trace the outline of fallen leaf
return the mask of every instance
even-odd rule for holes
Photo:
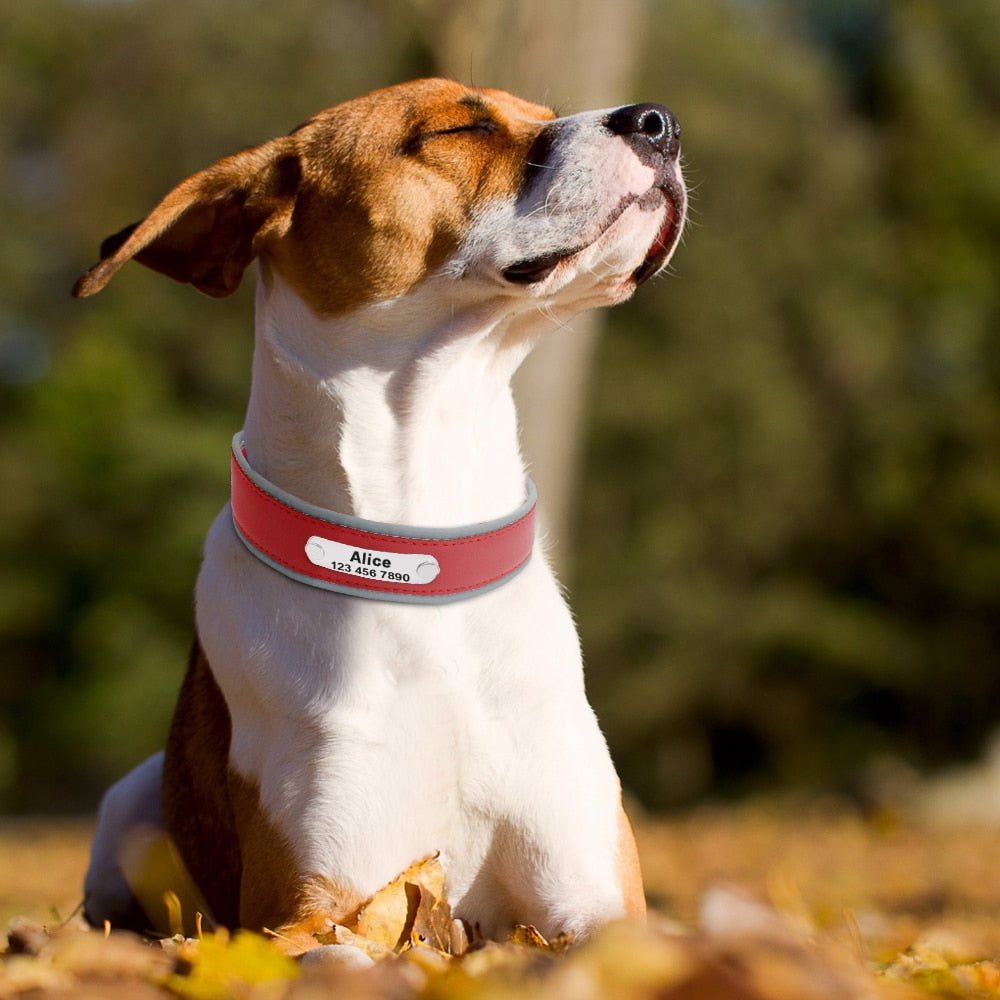
[[[154,925],[152,929],[166,936],[182,933],[192,935],[197,932],[203,915],[209,914],[207,903],[188,872],[173,841],[160,827],[138,824],[127,831],[119,847],[119,865],[132,893]],[[214,926],[214,922],[206,917],[209,926]]]
[[[444,954],[451,954],[453,950],[453,922],[449,904],[427,888],[417,887],[419,899],[410,935],[410,943],[423,945]]]
[[[317,936],[319,943],[323,945],[350,945],[355,947],[371,958],[377,960],[390,957],[395,953],[392,948],[356,933],[348,928],[341,925],[336,925],[329,933]]]
[[[956,967],[956,975],[962,980],[966,981],[974,988],[992,996],[1000,996],[1000,969],[993,961],[981,961],[973,963],[965,964]]]
[[[17,997],[31,993],[61,990],[69,992],[75,985],[75,978],[65,971],[57,969],[26,955],[16,955],[4,961],[0,971],[0,998]]]
[[[178,947],[177,958],[186,968],[186,972],[175,972],[165,978],[164,985],[174,993],[192,1000],[219,1000],[248,993],[251,988],[258,988],[266,984],[289,982],[297,978],[300,972],[299,965],[275,947],[271,941],[259,934],[241,931],[231,938],[227,932],[219,931],[201,939],[187,942]]]
[[[411,943],[411,938],[417,918],[422,896],[427,893],[430,899],[440,901],[444,891],[444,875],[438,857],[434,856],[414,863],[384,888],[375,893],[360,909],[357,918],[347,927],[361,937],[397,952]],[[428,903],[428,913],[434,908],[433,903]]]
[[[517,925],[508,937],[508,942],[519,946],[543,950],[555,954],[559,954],[568,950],[573,945],[574,937],[572,932],[562,933],[551,939],[545,938],[533,925]]]
[[[549,943],[545,937],[532,925],[517,925],[508,937],[508,943],[514,944],[522,946],[543,949],[548,949]]]

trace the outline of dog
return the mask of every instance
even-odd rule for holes
[[[216,924],[274,931],[297,954],[316,946],[316,936],[350,920],[369,897],[420,858],[438,857],[453,914],[488,938],[501,938],[518,923],[581,940],[607,921],[646,913],[637,852],[606,743],[584,692],[581,653],[573,619],[536,536],[533,489],[521,455],[509,379],[544,331],[589,308],[619,303],[665,266],[680,238],[686,207],[677,120],[663,105],[646,103],[564,116],[501,91],[426,79],[383,89],[320,112],[288,135],[229,156],[177,185],[143,221],[104,241],[100,261],[76,283],[75,296],[94,295],[130,258],[214,297],[228,296],[256,260],[255,347],[246,422],[232,449],[233,495],[209,530],[196,589],[196,640],[164,750],[111,788],[102,803],[84,890],[89,921],[149,927],[121,862],[130,829],[142,824],[166,831]]]

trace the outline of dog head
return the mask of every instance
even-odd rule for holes
[[[337,316],[366,304],[402,296],[430,276],[490,294],[544,303],[602,304],[620,301],[665,265],[678,241],[685,213],[685,193],[678,163],[679,127],[666,107],[642,104],[557,118],[550,110],[496,90],[472,89],[444,80],[424,80],[383,89],[320,112],[289,135],[227,157],[179,184],[144,220],[103,241],[100,262],[77,282],[73,294],[86,297],[100,290],[129,258],[216,297],[232,294],[253,259],[280,275],[319,316]]]

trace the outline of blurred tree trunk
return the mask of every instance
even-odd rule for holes
[[[612,7],[603,0],[548,0],[544,5],[530,0],[418,0],[427,18],[431,47],[441,74],[464,82],[508,90],[530,100],[554,106],[562,114],[626,103],[634,99],[629,89],[636,60],[645,0],[618,0]],[[582,423],[589,370],[601,321],[598,312],[574,318],[569,328],[551,331],[530,356],[515,380],[523,449],[540,493],[540,506],[551,545],[550,553],[559,569],[567,568],[574,488],[579,461]]]

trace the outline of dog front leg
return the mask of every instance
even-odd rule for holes
[[[335,924],[347,924],[353,919],[364,900],[355,890],[337,885],[329,876],[316,871],[310,871],[300,858],[301,846],[293,843],[269,817],[261,804],[259,790],[256,784],[230,768],[228,779],[230,794],[239,834],[242,874],[240,888],[239,922],[242,927],[271,933],[286,952],[296,955],[315,949],[319,943],[315,936],[331,932]]]

